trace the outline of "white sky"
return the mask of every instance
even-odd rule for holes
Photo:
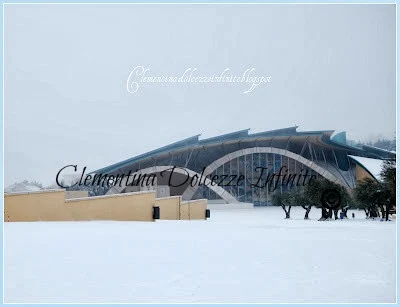
[[[40,181],[45,184],[52,184],[59,169],[68,164],[78,164],[80,170],[85,166],[93,170],[200,133],[206,137],[248,128],[255,132],[299,125],[301,130],[344,129],[351,138],[365,140],[379,135],[392,138],[395,132],[395,5],[12,5],[6,4],[4,13],[5,111],[4,117],[5,185],[24,179]],[[147,67],[155,74],[178,75],[195,66],[202,75],[219,74],[226,68],[239,75],[249,68],[255,68],[257,75],[271,76],[271,84],[258,86],[252,93],[244,94],[244,84],[144,84],[134,96],[126,91],[126,80],[132,68],[141,65]]]

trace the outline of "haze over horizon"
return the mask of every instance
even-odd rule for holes
[[[45,185],[53,184],[58,170],[69,163],[94,170],[198,134],[205,138],[249,128],[252,133],[298,125],[298,131],[317,130],[347,131],[348,139],[365,142],[379,138],[393,139],[396,131],[396,14],[395,5],[185,5],[149,5],[129,4],[87,5],[5,4],[4,9],[4,186],[24,179],[40,181]],[[127,79],[133,68],[138,66],[150,68],[150,75],[180,76],[187,68],[197,68],[199,76],[218,75],[228,67],[233,74],[241,75],[247,68],[254,68],[255,76],[271,76],[271,83],[261,84],[248,94],[242,93],[249,87],[242,83],[143,83],[135,94],[127,92]]]

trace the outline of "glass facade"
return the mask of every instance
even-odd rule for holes
[[[312,175],[315,179],[320,177],[320,175],[305,165],[293,159],[278,154],[268,153],[253,153],[235,158],[227,162],[219,167],[211,174],[210,178],[218,176],[219,185],[227,191],[239,201],[244,202],[252,203],[256,206],[265,206],[272,205],[271,200],[271,196],[275,193],[282,193],[308,182],[308,180]],[[194,195],[192,199],[206,198],[210,200],[216,200],[221,199],[217,194],[206,186],[200,186]],[[240,176],[244,178],[239,185],[237,180]],[[224,181],[220,182],[224,176]],[[232,178],[236,178],[231,183]],[[307,177],[303,176],[307,173]]]

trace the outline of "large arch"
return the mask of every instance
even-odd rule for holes
[[[235,197],[231,195],[231,194],[221,187],[217,185],[211,185],[211,180],[206,177],[205,182],[208,188],[209,188],[228,203],[236,203],[238,202]],[[151,174],[161,172],[172,168],[175,166],[155,166],[139,170],[131,175],[131,176],[143,174]],[[122,192],[126,187],[126,180],[123,180],[124,183],[119,185],[115,185],[110,188],[106,194],[108,195],[113,194],[118,194]],[[187,168],[179,167],[174,170],[174,172],[179,173],[185,175],[189,174],[191,178],[196,175],[200,178],[200,174],[191,170]]]
[[[210,175],[213,172],[219,167],[233,159],[246,155],[256,153],[272,153],[282,155],[293,159],[305,165],[311,169],[318,173],[325,178],[329,180],[344,186],[348,186],[341,179],[337,178],[334,174],[327,170],[321,167],[315,163],[297,154],[287,150],[273,147],[253,147],[239,150],[228,154],[216,160],[206,167],[204,172],[204,176]],[[186,200],[190,200],[193,196],[197,190],[197,186],[193,187],[189,186],[182,195],[182,199]]]

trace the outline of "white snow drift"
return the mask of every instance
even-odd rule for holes
[[[315,209],[311,212],[311,220],[303,220],[304,211],[300,208],[293,209],[292,220],[283,220],[284,212],[278,208],[240,210],[222,210],[212,211],[211,219],[204,221],[158,221],[154,223],[140,222],[72,222],[10,223],[4,224],[5,256],[5,302],[225,302],[395,302],[396,270],[395,222],[384,222],[365,220],[362,212],[356,212],[356,219],[325,222],[317,222],[320,212]]]

